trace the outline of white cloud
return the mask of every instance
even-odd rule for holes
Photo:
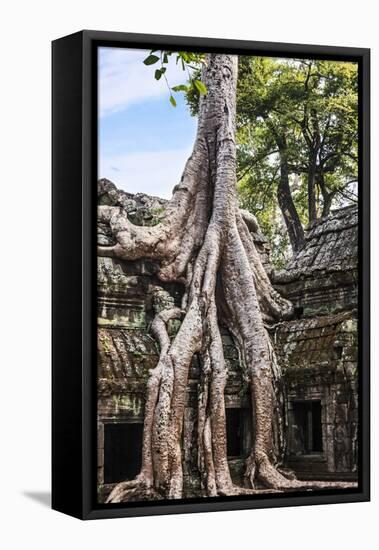
[[[157,82],[154,78],[155,69],[160,65],[145,66],[142,61],[149,55],[149,50],[143,50],[123,48],[99,48],[99,115],[104,116],[122,110],[133,104],[167,95],[168,91],[167,85],[163,77]],[[186,80],[186,74],[175,62],[173,57],[167,68],[167,77],[171,86],[182,83]]]
[[[99,174],[99,178],[106,178],[110,180],[119,188],[132,193],[143,192],[147,194],[158,196],[167,199],[171,197],[173,187],[179,182],[186,162],[192,151],[191,147],[183,149],[152,152],[141,152],[115,156],[103,157],[100,159]]]

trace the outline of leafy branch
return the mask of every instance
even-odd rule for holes
[[[207,89],[204,83],[198,78],[193,76],[190,69],[196,71],[196,77],[200,65],[205,63],[205,56],[202,54],[180,51],[176,52],[164,50],[151,50],[150,55],[142,62],[147,66],[155,65],[159,62],[160,67],[155,69],[154,78],[159,81],[163,77],[167,86],[169,94],[169,100],[172,106],[176,108],[177,104],[174,94],[179,92],[183,92],[187,94],[194,91],[198,96],[207,94]],[[167,67],[173,55],[176,59],[176,64],[180,63],[183,71],[187,71],[187,80],[186,84],[180,84],[175,86],[171,86],[166,74]],[[159,51],[159,55],[155,54]]]

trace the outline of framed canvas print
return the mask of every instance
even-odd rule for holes
[[[85,31],[53,41],[53,509],[84,519],[362,501],[369,500],[369,50],[365,49]]]

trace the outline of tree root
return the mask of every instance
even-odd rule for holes
[[[193,153],[186,165],[181,182],[168,205],[160,224],[153,227],[133,226],[119,207],[99,206],[99,219],[110,226],[116,246],[101,249],[101,253],[123,259],[151,258],[159,263],[158,277],[165,281],[181,281],[186,285],[181,309],[172,308],[157,315],[152,325],[152,331],[161,348],[159,360],[148,381],[145,408],[141,473],[134,480],[118,483],[106,501],[112,503],[134,500],[183,499],[182,441],[184,412],[186,405],[189,370],[193,356],[200,353],[203,363],[202,381],[199,388],[198,425],[199,468],[203,488],[210,497],[260,494],[336,487],[344,488],[344,484],[332,482],[301,482],[276,466],[281,460],[284,451],[282,411],[281,374],[265,324],[288,318],[292,315],[293,306],[272,288],[249,230],[258,231],[255,217],[239,211],[235,192],[236,171],[235,121],[237,61],[233,55],[210,54],[203,68],[203,77],[208,93],[200,99],[198,131]],[[225,407],[224,392],[227,374],[219,327],[220,318],[225,319],[237,347],[244,374],[250,385],[252,410],[253,443],[245,474],[245,487],[238,487],[232,483],[227,458]],[[183,318],[177,335],[170,339],[166,327],[169,320]]]
[[[121,482],[115,486],[105,501],[107,503],[118,503],[136,501],[147,501],[158,500],[164,498],[156,492],[150,482],[149,484],[141,473],[134,480]]]

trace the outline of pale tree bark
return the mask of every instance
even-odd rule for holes
[[[160,224],[153,227],[134,226],[120,207],[99,206],[99,218],[110,225],[117,245],[99,248],[99,254],[125,259],[152,258],[160,264],[158,275],[162,280],[182,283],[184,290],[181,309],[173,308],[160,312],[153,321],[152,331],[160,345],[160,358],[147,384],[141,472],[135,480],[119,483],[108,497],[108,502],[119,502],[134,499],[183,497],[182,441],[183,419],[186,401],[189,369],[194,354],[198,354],[201,361],[201,385],[198,397],[198,463],[205,491],[210,496],[252,492],[257,484],[276,490],[299,486],[297,481],[288,479],[277,470],[284,444],[280,390],[281,376],[265,323],[291,316],[292,306],[273,289],[261,262],[248,227],[256,222],[253,216],[239,211],[236,196],[236,160],[235,127],[237,56],[212,54],[207,56],[201,77],[207,88],[207,95],[201,98],[197,134],[192,154]],[[227,374],[220,333],[220,321],[228,327],[235,341],[243,368],[250,382],[253,420],[253,442],[246,472],[247,489],[233,486],[229,470],[227,456],[224,390]],[[168,337],[167,324],[173,318],[182,320],[179,331],[172,340]]]

